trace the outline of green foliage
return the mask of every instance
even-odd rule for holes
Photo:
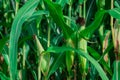
[[[1,39],[0,42],[0,46],[1,44],[0,49],[0,53],[8,40],[7,36],[6,38]]]
[[[119,30],[120,24],[119,26],[120,14],[120,7],[119,0],[115,0],[113,4],[112,2],[113,0],[108,1],[106,0],[49,0],[0,0],[0,17],[1,15],[0,22],[0,80],[112,80],[118,80],[120,79],[119,75],[120,71],[119,69],[120,65],[120,60],[119,53],[120,55],[119,46],[119,41],[120,39]]]
[[[86,39],[89,39],[94,32],[100,25],[106,11],[102,10],[100,10],[96,13],[95,18],[95,20],[85,29],[82,31],[81,31],[79,35]]]
[[[113,8],[115,9],[108,10],[108,13],[113,17],[117,19],[120,19],[120,8]]]
[[[101,63],[103,67],[104,65],[104,67],[108,72],[112,77],[112,72],[110,68],[107,64],[102,58],[101,60],[101,57],[97,51],[96,51],[92,48],[88,46],[88,50],[93,57],[98,61],[99,61],[100,65]]]
[[[22,25],[33,13],[35,9],[36,8],[39,1],[40,0],[33,1],[35,0],[31,0],[27,2],[19,11],[15,17],[15,18],[12,25],[10,36],[10,44],[9,42],[10,46],[9,53],[10,59],[9,57],[10,61],[10,72],[11,80],[13,80],[17,79],[17,49],[18,41],[21,31]]]
[[[56,3],[60,4],[62,8],[66,5],[65,4],[69,3],[69,0],[56,0]]]
[[[120,76],[120,61],[115,61],[114,64],[114,72],[112,80],[119,80],[120,78],[119,74]]]
[[[81,4],[86,0],[79,0],[79,3]]]
[[[60,66],[60,65],[64,63],[64,58],[62,57],[65,57],[64,53],[57,54],[58,56],[57,57],[53,62],[51,66],[48,74],[48,79],[50,76],[50,75],[54,73]],[[49,50],[46,52],[51,52]]]
[[[65,24],[62,11],[61,6],[57,4],[53,4],[55,3],[48,1],[50,0],[44,0],[45,4],[46,2],[46,7],[47,5],[50,12],[50,16],[51,15],[55,23],[60,27],[61,27],[61,28],[63,31],[64,36],[66,39],[70,38],[70,35],[74,32],[70,29],[72,28],[70,28]],[[54,13],[53,14],[53,12],[54,12]]]
[[[9,80],[9,79],[4,73],[0,72],[0,76],[1,80]]]
[[[108,80],[108,78],[103,70],[96,60],[93,59],[90,55],[86,54],[85,53],[81,48],[81,50],[73,49],[75,48],[65,47],[52,47],[48,48],[47,52],[49,52],[60,53],[62,49],[62,52],[67,51],[74,51],[78,53],[78,55],[80,55],[88,59],[95,67],[99,73],[102,79],[107,80]]]

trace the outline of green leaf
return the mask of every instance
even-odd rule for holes
[[[88,49],[88,53],[89,51],[91,55],[97,60],[101,59],[100,58],[100,55],[92,48],[88,46],[87,49]]]
[[[119,8],[115,8],[108,10],[108,12],[113,18],[120,19],[120,6]]]
[[[120,80],[120,61],[115,61],[114,64],[114,72],[112,80]]]
[[[0,71],[0,79],[3,80],[10,80],[5,74]]]
[[[79,0],[79,3],[82,4],[84,4],[82,3],[86,0]]]
[[[47,51],[47,52],[60,53],[67,51],[76,51],[74,52],[78,53],[78,55],[82,56],[89,60],[94,66],[98,72],[100,76],[102,79],[103,80],[108,80],[108,78],[105,73],[104,71],[98,62],[88,54],[81,50],[78,50],[73,48],[62,46],[64,47],[49,47]]]
[[[69,27],[67,26],[64,20],[64,19],[61,6],[52,2],[49,0],[44,0],[45,4],[46,4],[51,16],[52,17],[54,21],[57,25],[58,26],[62,29],[64,37],[67,39],[70,38],[70,37],[73,32],[73,30]]]
[[[7,36],[6,38],[0,39],[0,53],[2,51],[4,46],[8,39]]]
[[[33,36],[34,35],[29,35],[23,38],[18,42],[18,46],[22,44],[23,43],[28,40],[32,40]]]
[[[111,50],[114,46],[113,47],[113,42],[111,42],[106,49],[103,54],[105,55],[105,54]]]
[[[9,60],[8,49],[9,48],[4,48],[2,52],[2,54],[6,63],[7,63],[8,66],[10,61]]]
[[[100,9],[100,8],[104,8],[105,4],[105,0],[96,0],[97,7]]]
[[[101,65],[102,63],[102,65],[111,76],[112,76],[112,72],[110,68],[107,64],[103,59],[103,57],[101,60],[101,57],[99,53],[92,48],[88,46],[87,47],[88,51],[97,61],[98,59]]]
[[[34,12],[32,16],[31,15],[30,20],[32,20],[38,18],[38,16],[44,15],[50,13],[48,11],[44,10],[41,10]]]
[[[120,6],[117,0],[116,2],[115,0],[114,5],[119,8]]]
[[[63,62],[64,57],[65,59],[65,54],[63,53],[59,53],[57,57],[53,62],[51,65],[49,72],[47,77],[49,78],[51,74],[53,74],[60,66]],[[49,51],[48,50],[48,52],[49,52]]]
[[[73,18],[72,20],[70,17],[66,16],[64,16],[65,20],[67,20],[71,22],[71,26],[73,27],[71,27],[73,31],[79,30],[78,29],[78,27]]]
[[[21,1],[19,0],[14,0],[19,3]]]
[[[13,21],[11,30],[10,35],[10,43],[9,41],[10,45],[9,51],[9,55],[10,59],[9,57],[10,61],[10,74],[11,80],[16,80],[17,76],[17,51],[18,41],[21,31],[22,25],[28,18],[32,16],[33,13],[39,2],[39,0],[28,0],[30,1],[26,2],[26,4],[20,9],[15,17],[14,21]]]
[[[34,12],[32,16],[33,18],[33,16],[37,16],[45,14],[48,14],[49,12],[45,10],[41,10]]]
[[[35,70],[33,69],[32,69],[31,65],[32,67],[31,62],[30,64],[28,60],[26,60],[26,64],[28,65],[32,76],[33,76],[34,80],[39,80],[36,78],[38,78]]]
[[[106,12],[105,10],[100,10],[96,13],[95,18],[95,20],[87,27],[83,30],[81,31],[79,35],[86,39],[89,39],[94,32],[100,25],[103,19],[103,17]]]
[[[68,0],[56,0],[56,3],[60,4],[62,8],[66,5],[64,4],[66,4],[70,1]]]

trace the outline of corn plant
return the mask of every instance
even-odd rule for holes
[[[120,78],[120,38],[120,0],[0,0],[0,17],[1,15],[0,22],[0,80],[119,80]]]

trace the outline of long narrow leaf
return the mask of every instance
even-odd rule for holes
[[[48,48],[47,52],[51,52],[58,53],[68,51],[74,51],[79,54],[79,55],[84,57],[88,59],[94,66],[98,72],[100,76],[102,79],[103,80],[108,80],[108,78],[103,70],[98,62],[88,54],[85,54],[84,51],[75,49],[74,48],[66,47],[52,47]]]
[[[118,8],[116,8],[108,10],[108,13],[113,17],[117,19],[120,19],[120,7]]]
[[[112,80],[120,80],[120,61],[115,61],[114,64],[114,72]]]
[[[70,1],[67,0],[56,0],[56,3],[60,4],[63,8],[65,5],[66,4]]]
[[[63,61],[63,57],[65,57],[64,53],[60,53],[56,59],[57,60],[54,60],[53,64],[51,66],[47,77],[49,78],[51,74],[55,72],[62,63]]]
[[[40,10],[35,12],[34,12],[32,16],[31,15],[30,20],[35,20],[33,19],[39,18],[37,17],[43,15],[48,14],[48,11],[44,10]]]
[[[97,60],[101,58],[100,54],[92,48],[88,46],[87,48],[89,53]],[[103,67],[104,65],[104,67],[111,76],[112,76],[112,72],[108,65],[106,63],[102,58],[100,61],[100,65],[101,63]]]
[[[11,80],[16,80],[17,76],[17,49],[18,41],[21,31],[22,25],[30,16],[31,18],[31,16],[33,13],[39,2],[39,0],[28,0],[30,1],[26,2],[26,4],[20,9],[15,17],[14,21],[13,22],[10,34],[10,43],[9,41],[10,45],[9,52],[9,56],[10,58],[9,57],[10,61],[10,74]]]
[[[95,19],[87,28],[80,32],[80,36],[85,37],[83,38],[89,39],[94,32],[100,25],[103,19],[103,17],[106,12],[105,10],[99,10],[96,14]]]
[[[65,24],[63,15],[61,6],[52,2],[49,0],[44,0],[45,4],[46,4],[51,16],[52,16],[52,17],[54,21],[57,25],[58,26],[63,30],[64,37],[66,38],[66,39],[70,37],[73,32],[73,30]]]
[[[9,79],[5,74],[0,71],[0,79],[3,80],[9,80]]]

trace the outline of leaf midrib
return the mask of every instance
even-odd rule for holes
[[[16,34],[19,27],[19,25],[18,25],[23,17],[24,17],[24,15],[26,12],[27,11],[34,5],[36,4],[37,0],[36,1],[33,5],[32,2],[30,3],[32,4],[31,7],[27,8],[26,6],[26,11],[24,11],[23,15],[21,17],[18,21],[17,27],[16,28],[15,32]],[[17,34],[14,35],[17,36]]]

